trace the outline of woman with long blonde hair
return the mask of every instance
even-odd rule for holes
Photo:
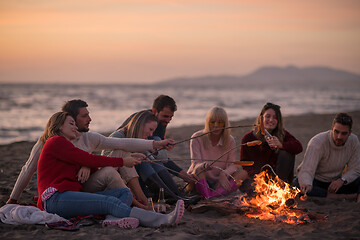
[[[175,200],[183,199],[187,201],[187,200],[180,191],[176,183],[168,171],[164,166],[169,159],[164,151],[160,150],[155,156],[148,151],[144,154],[149,156],[150,162],[144,161],[135,167],[139,177],[136,184],[132,184],[131,189],[140,199],[139,199],[142,203],[145,195],[148,197],[158,197],[159,188],[163,188],[166,194],[171,198]],[[125,126],[112,133],[109,137],[124,138],[137,138],[146,139],[152,136],[158,124],[158,119],[150,110],[144,110],[135,114]],[[110,151],[103,151],[102,155],[108,155]],[[116,156],[117,152],[113,152],[110,156]],[[135,181],[133,177],[132,181]]]
[[[235,165],[236,155],[235,141],[231,134],[229,127],[230,123],[229,123],[226,111],[220,107],[212,107],[207,114],[204,129],[197,132],[192,135],[192,139],[190,143],[191,161],[191,165],[187,172],[190,174],[196,174],[199,178],[199,180],[195,187],[197,191],[202,197],[206,199],[219,196],[224,195],[237,190],[237,184],[238,180],[243,180],[247,178],[247,173],[239,166]]]

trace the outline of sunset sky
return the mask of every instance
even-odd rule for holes
[[[0,0],[0,82],[112,83],[149,83],[179,77],[185,77],[226,74],[231,75],[245,75],[262,66],[286,66],[292,64],[300,67],[311,66],[328,66],[360,74],[360,0],[314,0],[310,1],[298,0],[178,0],[52,0]]]

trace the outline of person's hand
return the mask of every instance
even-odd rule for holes
[[[209,163],[205,162],[201,163],[200,163],[195,166],[193,172],[194,172],[196,176],[203,172],[205,169],[208,170],[212,169],[212,168]]]
[[[300,189],[303,194],[305,194],[311,191],[312,190],[312,186],[310,185],[303,185],[305,186],[300,186]]]
[[[344,183],[340,178],[336,180],[331,182],[331,183],[328,188],[328,192],[332,193],[336,193],[344,184]]]
[[[88,167],[83,166],[82,168],[81,166],[81,168],[77,174],[77,177],[78,181],[82,183],[86,182],[89,178],[90,177],[91,169]]]
[[[271,137],[266,138],[266,140],[271,149],[282,149],[283,147],[283,146],[279,139],[275,136],[271,136]]]
[[[129,154],[131,155],[124,158],[123,159],[123,166],[130,167],[132,167],[138,164],[140,164],[143,159],[145,159],[145,155],[140,153],[131,153],[133,154]]]
[[[196,182],[200,179],[195,175],[193,174],[189,174],[183,170],[180,171],[178,176],[184,180],[186,182],[191,183]]]
[[[222,171],[219,176],[219,185],[222,186],[225,190],[229,191],[231,189],[231,185],[226,174]]]
[[[14,199],[9,198],[6,203],[7,204],[18,204],[18,201]]]
[[[159,141],[154,141],[153,143],[153,147],[154,149],[158,149],[165,148],[166,150],[170,150],[175,146],[176,142],[175,140],[171,139],[167,139]]]

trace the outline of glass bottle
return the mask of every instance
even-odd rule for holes
[[[150,196],[148,199],[148,206],[149,206],[151,211],[155,211],[154,207],[153,200]]]
[[[164,188],[160,188],[159,191],[159,195],[157,205],[158,211],[156,212],[162,213],[166,213],[166,203],[164,195]]]

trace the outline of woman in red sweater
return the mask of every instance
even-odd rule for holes
[[[243,136],[242,143],[250,142],[256,140],[261,140],[262,144],[258,146],[251,146],[251,147],[244,145],[241,147],[240,156],[240,161],[254,161],[254,165],[245,167],[243,168],[248,171],[250,177],[253,177],[254,175],[259,173],[264,165],[269,164],[274,169],[279,178],[289,183],[293,181],[294,171],[295,155],[303,151],[302,144],[292,135],[284,129],[280,106],[270,103],[266,103],[263,107],[259,115],[256,120],[254,129]]]
[[[39,200],[37,205],[40,209],[45,210],[50,213],[54,213],[66,218],[90,215],[109,215],[119,218],[125,218],[124,223],[124,227],[133,228],[139,224],[150,227],[157,227],[164,224],[168,225],[177,224],[180,220],[184,211],[184,204],[182,200],[179,200],[174,211],[168,214],[161,214],[134,207],[130,207],[133,197],[130,190],[126,188],[115,189],[94,193],[90,193],[82,192],[82,187],[76,176],[81,166],[89,166],[94,172],[98,167],[111,166],[115,167],[122,166],[132,167],[140,162],[144,155],[136,153],[124,159],[90,154],[75,147],[70,141],[76,137],[77,128],[74,120],[68,113],[62,112],[58,112],[51,117],[48,122],[41,140],[44,144],[39,160],[37,173]]]

